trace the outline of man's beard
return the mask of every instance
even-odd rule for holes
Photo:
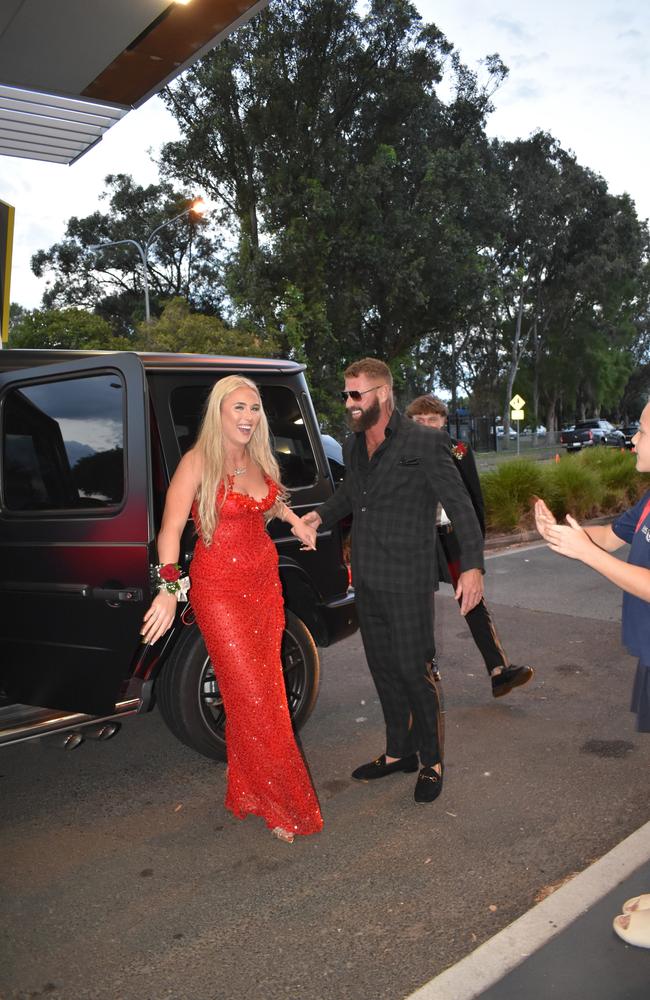
[[[376,398],[373,404],[364,411],[362,411],[361,416],[354,418],[351,410],[346,410],[346,419],[351,430],[355,432],[363,432],[369,429],[379,421],[381,414],[381,408],[379,400]]]

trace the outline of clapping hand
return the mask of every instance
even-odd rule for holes
[[[557,521],[555,517],[544,501],[544,500],[538,497],[534,497],[534,512],[536,528],[545,541],[549,542],[548,532],[551,527],[557,525]]]
[[[570,558],[584,560],[590,549],[594,545],[592,541],[584,530],[571,515],[566,515],[567,525],[556,524],[548,527],[545,537],[552,551]]]

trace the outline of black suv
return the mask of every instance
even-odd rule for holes
[[[148,711],[156,702],[167,725],[178,739],[209,757],[225,759],[224,712],[214,672],[189,606],[180,605],[174,628],[153,646],[142,645],[138,629],[152,596],[150,568],[157,560],[155,545],[168,484],[180,458],[195,438],[206,396],[217,379],[234,372],[252,378],[260,388],[284,482],[298,513],[316,507],[333,492],[333,482],[301,365],[286,361],[185,355],[4,350],[0,356],[0,743],[12,743],[61,731],[71,747],[86,735],[109,735],[120,716]],[[357,624],[339,530],[319,533],[317,552],[300,552],[300,544],[281,521],[273,521],[269,529],[278,547],[286,614],[282,656],[292,719],[297,728],[309,717],[319,690],[319,660],[316,644],[325,646],[352,633]],[[190,521],[183,537],[181,559],[187,569],[196,535]]]

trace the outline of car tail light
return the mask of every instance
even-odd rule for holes
[[[593,441],[593,434],[591,430],[589,432],[589,440],[592,441]]]

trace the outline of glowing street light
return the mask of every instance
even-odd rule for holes
[[[151,232],[143,243],[133,239],[128,239],[105,242],[98,244],[89,245],[87,249],[93,252],[98,252],[105,248],[113,246],[130,244],[135,247],[140,256],[142,264],[143,282],[145,305],[145,322],[150,322],[150,310],[148,276],[148,265],[147,261],[149,249],[160,230],[186,216],[193,214],[201,218],[208,210],[208,206],[203,199],[197,197],[187,209],[162,223]],[[189,2],[189,0],[177,0],[177,2]]]

